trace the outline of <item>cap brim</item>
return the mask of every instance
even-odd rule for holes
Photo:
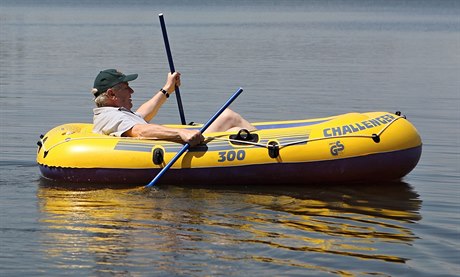
[[[122,81],[125,82],[129,82],[134,80],[137,79],[138,75],[138,74],[129,74],[131,75],[126,75],[123,79]]]

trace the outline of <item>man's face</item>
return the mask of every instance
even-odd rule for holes
[[[127,82],[123,82],[125,83],[120,83],[111,88],[115,97],[114,99],[116,106],[123,107],[130,110],[132,107],[132,101],[131,96],[134,91],[128,84]]]

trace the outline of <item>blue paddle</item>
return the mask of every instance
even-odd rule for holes
[[[188,143],[183,146],[183,147],[169,162],[155,177],[150,183],[145,186],[145,188],[149,188],[155,185],[158,181],[175,162],[191,147]],[[240,87],[227,101],[208,121],[200,130],[202,134],[222,113],[242,92],[244,90]]]
[[[160,12],[159,16],[161,28],[162,30],[165,47],[170,69],[170,72],[173,73],[175,72],[175,69],[171,52],[167,33],[163,14],[161,13]],[[176,86],[175,91],[176,98],[178,105],[181,120],[181,124],[186,125],[185,115],[184,112],[181,99],[179,87]]]

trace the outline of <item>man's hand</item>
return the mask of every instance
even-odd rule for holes
[[[170,94],[174,92],[176,87],[180,87],[181,83],[180,76],[181,75],[179,72],[176,72],[172,73],[168,73],[167,80],[165,86],[162,88],[165,90]]]
[[[181,129],[179,133],[179,134],[181,138],[184,142],[189,144],[192,147],[197,145],[203,142],[204,140],[204,138],[200,131],[196,130],[193,130]]]

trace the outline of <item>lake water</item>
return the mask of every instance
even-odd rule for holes
[[[51,1],[0,0],[0,96],[1,104],[0,171],[0,275],[5,276],[294,276],[458,276],[460,271],[460,138],[460,1],[367,1],[363,0],[289,1],[144,1]],[[251,121],[264,121],[320,117],[355,111],[402,111],[420,132],[424,145],[422,157],[417,167],[400,182],[354,186],[285,186],[281,177],[277,186],[265,187],[243,184],[221,187],[205,184],[201,186],[162,186],[148,191],[103,189],[95,190],[70,189],[41,180],[35,160],[36,142],[40,135],[57,125],[70,122],[91,122],[93,104],[90,92],[95,75],[104,68],[117,68],[127,73],[139,73],[140,77],[133,83],[135,108],[163,86],[168,68],[158,18],[160,12],[164,12],[176,69],[182,73],[182,98],[187,121],[204,122],[240,85],[245,90],[232,107]],[[161,123],[179,123],[176,101],[170,98],[155,121]]]

